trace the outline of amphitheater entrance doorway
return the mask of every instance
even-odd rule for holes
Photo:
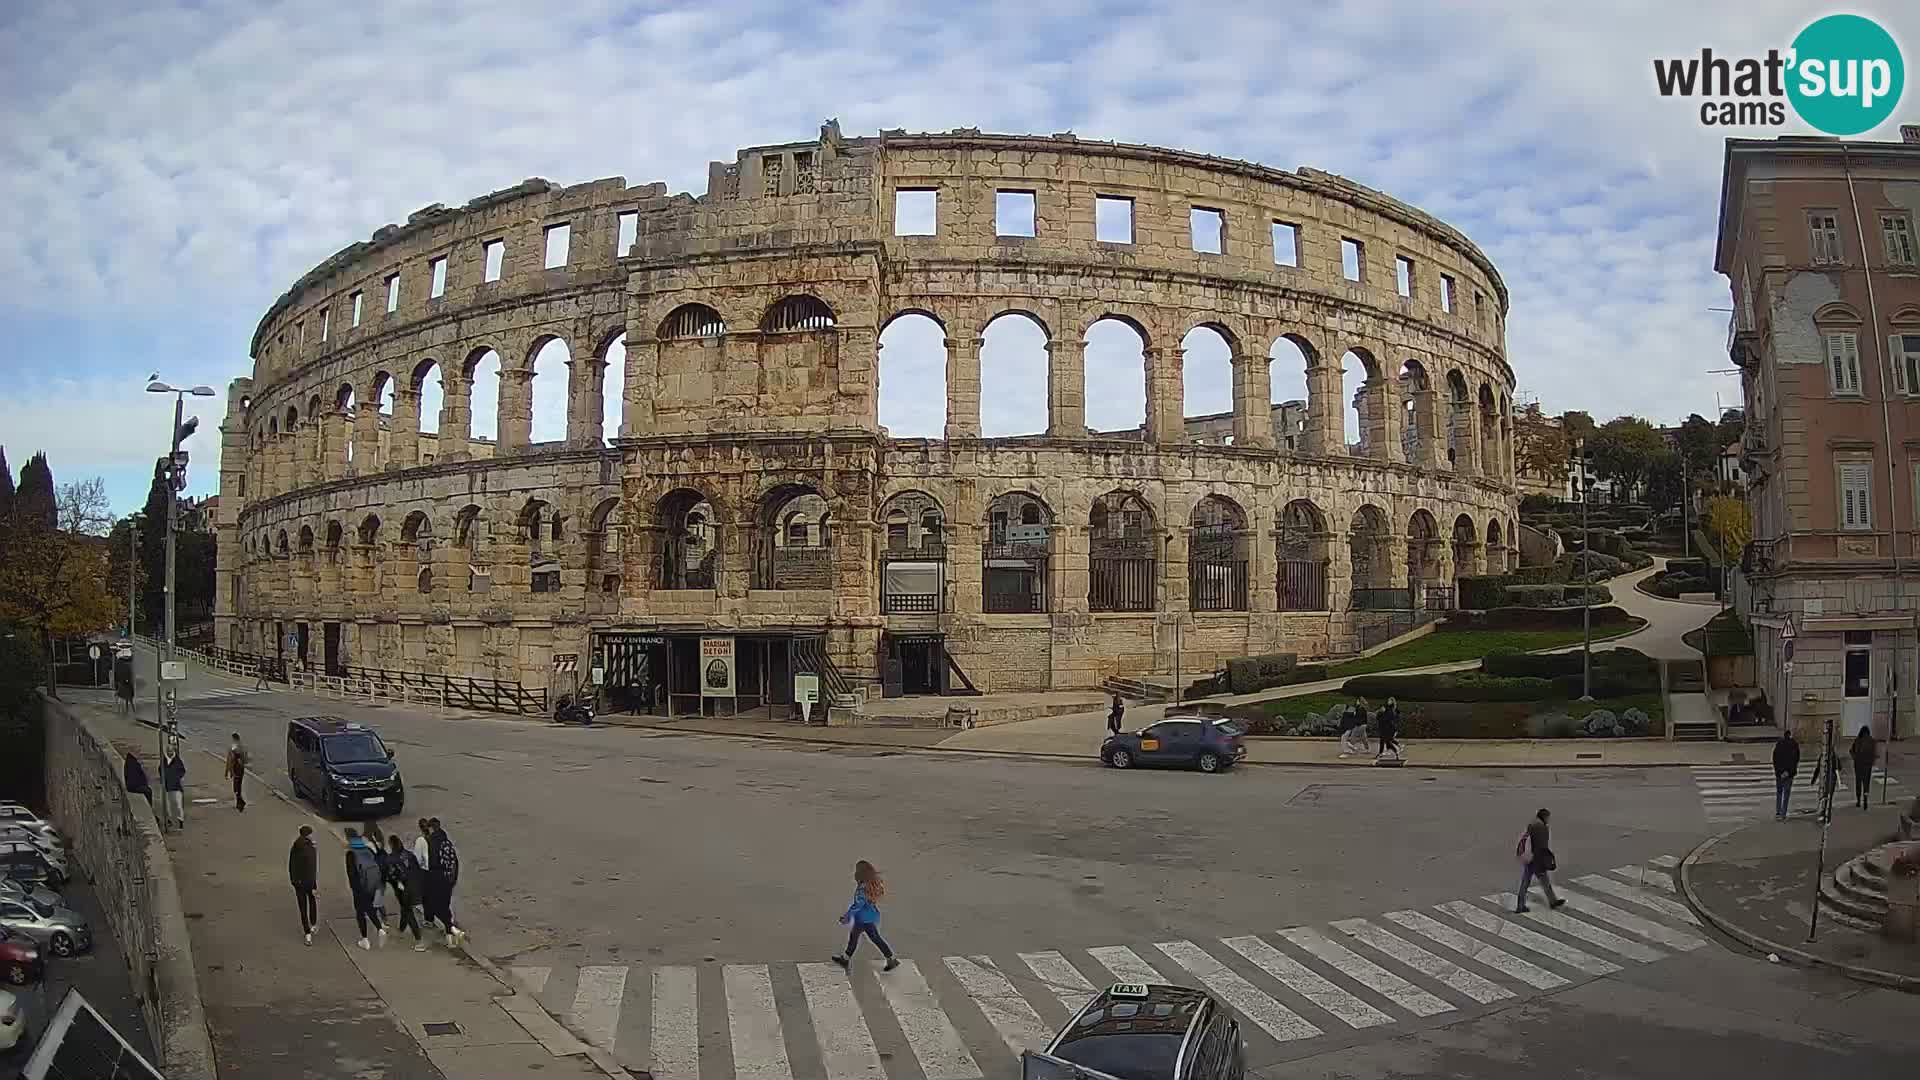
[[[883,698],[913,695],[936,695],[945,693],[947,660],[943,634],[895,634],[884,634],[881,669]]]
[[[604,711],[613,714],[669,716],[739,716],[744,718],[787,719],[797,715],[792,687],[795,636],[786,634],[725,635],[699,632],[608,632],[595,634],[595,651],[606,672],[602,686]],[[703,680],[702,640],[732,642],[732,693],[716,697]]]

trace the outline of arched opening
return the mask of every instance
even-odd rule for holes
[[[929,614],[944,611],[945,550],[943,540],[944,513],[938,501],[924,492],[912,491],[895,494],[882,506],[880,518],[885,531],[885,543],[880,554],[881,608],[885,614]]]
[[[762,333],[786,333],[819,331],[833,329],[837,323],[834,313],[826,303],[811,295],[797,294],[781,299],[767,309],[761,323]]]
[[[1106,315],[1090,325],[1084,338],[1086,424],[1092,432],[1108,436],[1144,438],[1146,415],[1145,333],[1128,320]]]
[[[1230,444],[1232,440],[1234,404],[1233,349],[1224,334],[1217,327],[1202,325],[1190,329],[1182,340],[1183,408],[1187,441],[1215,445]]]
[[[1007,492],[989,501],[984,517],[983,544],[982,605],[985,613],[1038,613],[1047,611],[1053,514],[1043,500],[1024,492]]]
[[[315,549],[315,535],[311,525],[303,525],[299,531],[298,552],[304,556],[311,556]]]
[[[1315,361],[1311,346],[1302,338],[1284,335],[1274,341],[1269,350],[1270,403],[1272,407],[1275,445],[1276,449],[1288,452],[1305,452],[1309,447],[1308,425],[1310,394],[1307,372]]]
[[[1248,574],[1250,543],[1245,514],[1238,504],[1222,496],[1209,495],[1196,504],[1190,516],[1188,559],[1189,571],[1189,607],[1195,611],[1248,611]]]
[[[344,542],[343,535],[344,531],[340,521],[329,521],[326,526],[325,533],[325,550],[329,562],[337,561],[341,549]]]
[[[1034,316],[1025,312],[1005,312],[992,318],[982,331],[980,392],[981,432],[986,437],[1044,434],[1048,427],[1048,328]]]
[[[1160,537],[1152,510],[1136,492],[1115,489],[1094,499],[1089,512],[1089,608],[1096,612],[1144,612],[1156,610]]]
[[[383,370],[376,373],[371,383],[368,407],[374,410],[381,418],[392,417],[395,404],[393,389],[395,385],[394,376]]]
[[[763,498],[756,540],[756,588],[790,590],[831,588],[833,582],[831,513],[826,499],[812,486],[791,484],[778,486]]]
[[[946,331],[936,320],[921,312],[905,312],[890,320],[879,335],[878,391],[877,420],[892,438],[943,438],[946,420]],[[985,373],[983,357],[983,403]]]
[[[470,504],[460,509],[455,518],[454,542],[457,547],[467,552],[470,559],[475,551],[483,546],[484,540],[481,518],[481,507]]]
[[[547,339],[536,347],[530,359],[529,402],[531,421],[529,442],[535,444],[564,441],[567,436],[568,411],[570,407],[569,380],[571,352],[564,340],[556,337]]]
[[[1450,369],[1446,375],[1448,404],[1447,409],[1447,460],[1455,470],[1464,470],[1468,463],[1466,458],[1470,437],[1470,401],[1467,383],[1458,369]]]
[[[1426,445],[1435,437],[1432,390],[1430,378],[1423,364],[1417,359],[1409,358],[1403,362],[1398,375],[1402,414],[1400,432],[1404,461],[1415,463],[1424,462]]]
[[[369,515],[364,518],[359,527],[357,533],[358,543],[363,548],[373,548],[378,542],[380,537],[381,521],[378,515]]]
[[[530,591],[536,593],[557,593],[560,589],[560,565],[558,557],[558,545],[549,541],[549,532],[558,532],[559,520],[544,500],[530,498],[523,507],[516,522],[518,542],[526,548],[530,577]]]
[[[1380,418],[1373,415],[1377,405],[1373,398],[1373,381],[1379,377],[1379,367],[1368,352],[1351,349],[1341,355],[1341,367],[1343,435],[1347,452],[1362,456],[1372,454],[1381,429]]]
[[[422,595],[431,595],[433,588],[433,572],[431,566],[422,566],[416,576],[416,584],[418,593]]]
[[[287,532],[283,529],[277,532],[275,539],[275,554],[279,556],[284,557],[289,554],[289,540]]]
[[[335,396],[335,410],[341,445],[337,448],[343,463],[352,464],[355,458],[356,444],[354,424],[358,413],[354,389],[350,382],[339,386]]]
[[[663,497],[656,506],[654,517],[658,527],[659,552],[656,561],[655,587],[664,590],[707,590],[716,588],[720,549],[716,515],[711,504],[701,492],[690,489],[678,489]]]
[[[1467,514],[1461,514],[1455,520],[1452,531],[1452,541],[1456,586],[1459,578],[1481,574],[1479,558],[1479,533],[1472,519]]]
[[[1499,519],[1493,518],[1488,520],[1486,528],[1486,540],[1485,557],[1487,572],[1492,573],[1504,573],[1507,569],[1507,554],[1502,525]]]
[[[716,310],[706,305],[695,303],[687,303],[675,308],[662,322],[656,334],[662,340],[717,338],[725,334],[725,322]]]
[[[616,594],[620,591],[623,555],[626,541],[626,525],[621,499],[616,497],[606,499],[596,506],[589,518],[589,527],[586,537],[588,582],[588,591],[608,595]]]
[[[470,440],[496,442],[499,434],[499,397],[501,382],[501,358],[497,351],[488,348],[469,359],[465,374],[469,385],[469,420],[467,436]]]
[[[1411,597],[1426,607],[1446,607],[1451,605],[1436,602],[1443,598],[1435,590],[1451,591],[1451,583],[1442,579],[1441,543],[1436,520],[1430,512],[1423,508],[1414,510],[1408,521],[1406,547],[1407,581]]]
[[[441,421],[445,403],[443,370],[435,360],[426,360],[412,374],[410,388],[415,395],[414,407],[417,411],[414,418],[417,433],[422,436],[432,436],[436,444],[441,434]],[[392,416],[389,405],[387,415]],[[427,459],[423,453],[422,464]]]
[[[1276,542],[1278,558],[1277,585],[1279,611],[1329,611],[1328,592],[1331,535],[1325,514],[1310,500],[1297,499],[1285,504],[1278,517]]]
[[[1369,504],[1360,507],[1351,519],[1349,533],[1349,549],[1352,571],[1352,590],[1350,608],[1358,610],[1389,610],[1402,607],[1405,593],[1393,585],[1389,550],[1390,528],[1385,513],[1377,506]]]
[[[1481,471],[1486,476],[1499,476],[1503,471],[1500,466],[1501,456],[1501,426],[1497,417],[1495,397],[1489,385],[1483,382],[1479,387],[1478,400],[1480,413]]]
[[[602,408],[601,413],[601,429],[603,441],[608,445],[621,435],[624,418],[624,389],[626,381],[627,352],[624,331],[611,338],[602,351],[602,359],[606,362],[601,375]]]
[[[402,542],[412,546],[416,558],[423,560],[430,558],[433,545],[434,537],[431,521],[424,511],[414,511],[407,516],[403,523],[401,535]]]

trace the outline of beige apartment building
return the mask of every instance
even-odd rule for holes
[[[1916,503],[1920,498],[1920,214],[1920,127],[1906,126],[1902,142],[1844,141],[1823,136],[1727,141],[1715,268],[1729,279],[1734,308],[1728,351],[1742,372],[1747,423],[1742,458],[1754,528],[1735,593],[1753,625],[1758,676],[1769,702],[1803,738],[1820,735],[1830,718],[1843,739],[1867,724],[1880,737],[1909,735],[1916,727],[1916,612],[1920,607]]]

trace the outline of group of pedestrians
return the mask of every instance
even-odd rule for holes
[[[156,809],[160,826],[163,832],[170,828],[183,829],[185,824],[184,811],[184,778],[186,771],[184,762],[181,758],[177,739],[169,743],[161,764],[162,786],[162,801]],[[143,763],[129,750],[125,755],[123,770],[124,783],[127,791],[145,797],[151,808],[155,805],[148,775]]]
[[[398,916],[397,933],[413,932],[415,952],[427,950],[422,928],[439,930],[447,947],[457,948],[467,936],[455,922],[451,908],[460,868],[458,850],[438,818],[422,818],[417,821],[418,834],[410,846],[400,834],[384,835],[377,822],[368,824],[364,830],[345,828],[344,871],[359,934],[356,944],[364,950],[386,943],[389,894]],[[318,865],[311,827],[302,825],[289,853],[289,880],[295,892],[305,943],[311,945],[317,916]]]
[[[1377,727],[1379,745],[1375,759],[1386,759],[1390,753],[1394,761],[1403,759],[1403,751],[1398,741],[1399,719],[1397,699],[1390,697],[1383,708],[1370,718],[1366,698],[1361,698],[1347,706],[1340,722],[1340,757],[1348,757],[1369,752],[1368,734],[1370,722]]]
[[[1776,783],[1776,820],[1787,820],[1792,786],[1798,774],[1801,757],[1801,749],[1791,730],[1785,730],[1774,745],[1772,759]],[[1849,752],[1854,772],[1854,804],[1856,808],[1868,809],[1873,772],[1878,759],[1878,744],[1868,727],[1862,726],[1850,744]],[[1838,785],[1841,767],[1837,748],[1824,763],[1816,763],[1810,772],[1810,784],[1821,791],[1823,803],[1829,805]]]

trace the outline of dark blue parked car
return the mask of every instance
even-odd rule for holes
[[[1188,714],[1170,716],[1138,732],[1111,735],[1102,743],[1101,756],[1104,764],[1124,770],[1135,765],[1191,767],[1210,773],[1217,772],[1236,763],[1245,756],[1244,731],[1231,719]]]

